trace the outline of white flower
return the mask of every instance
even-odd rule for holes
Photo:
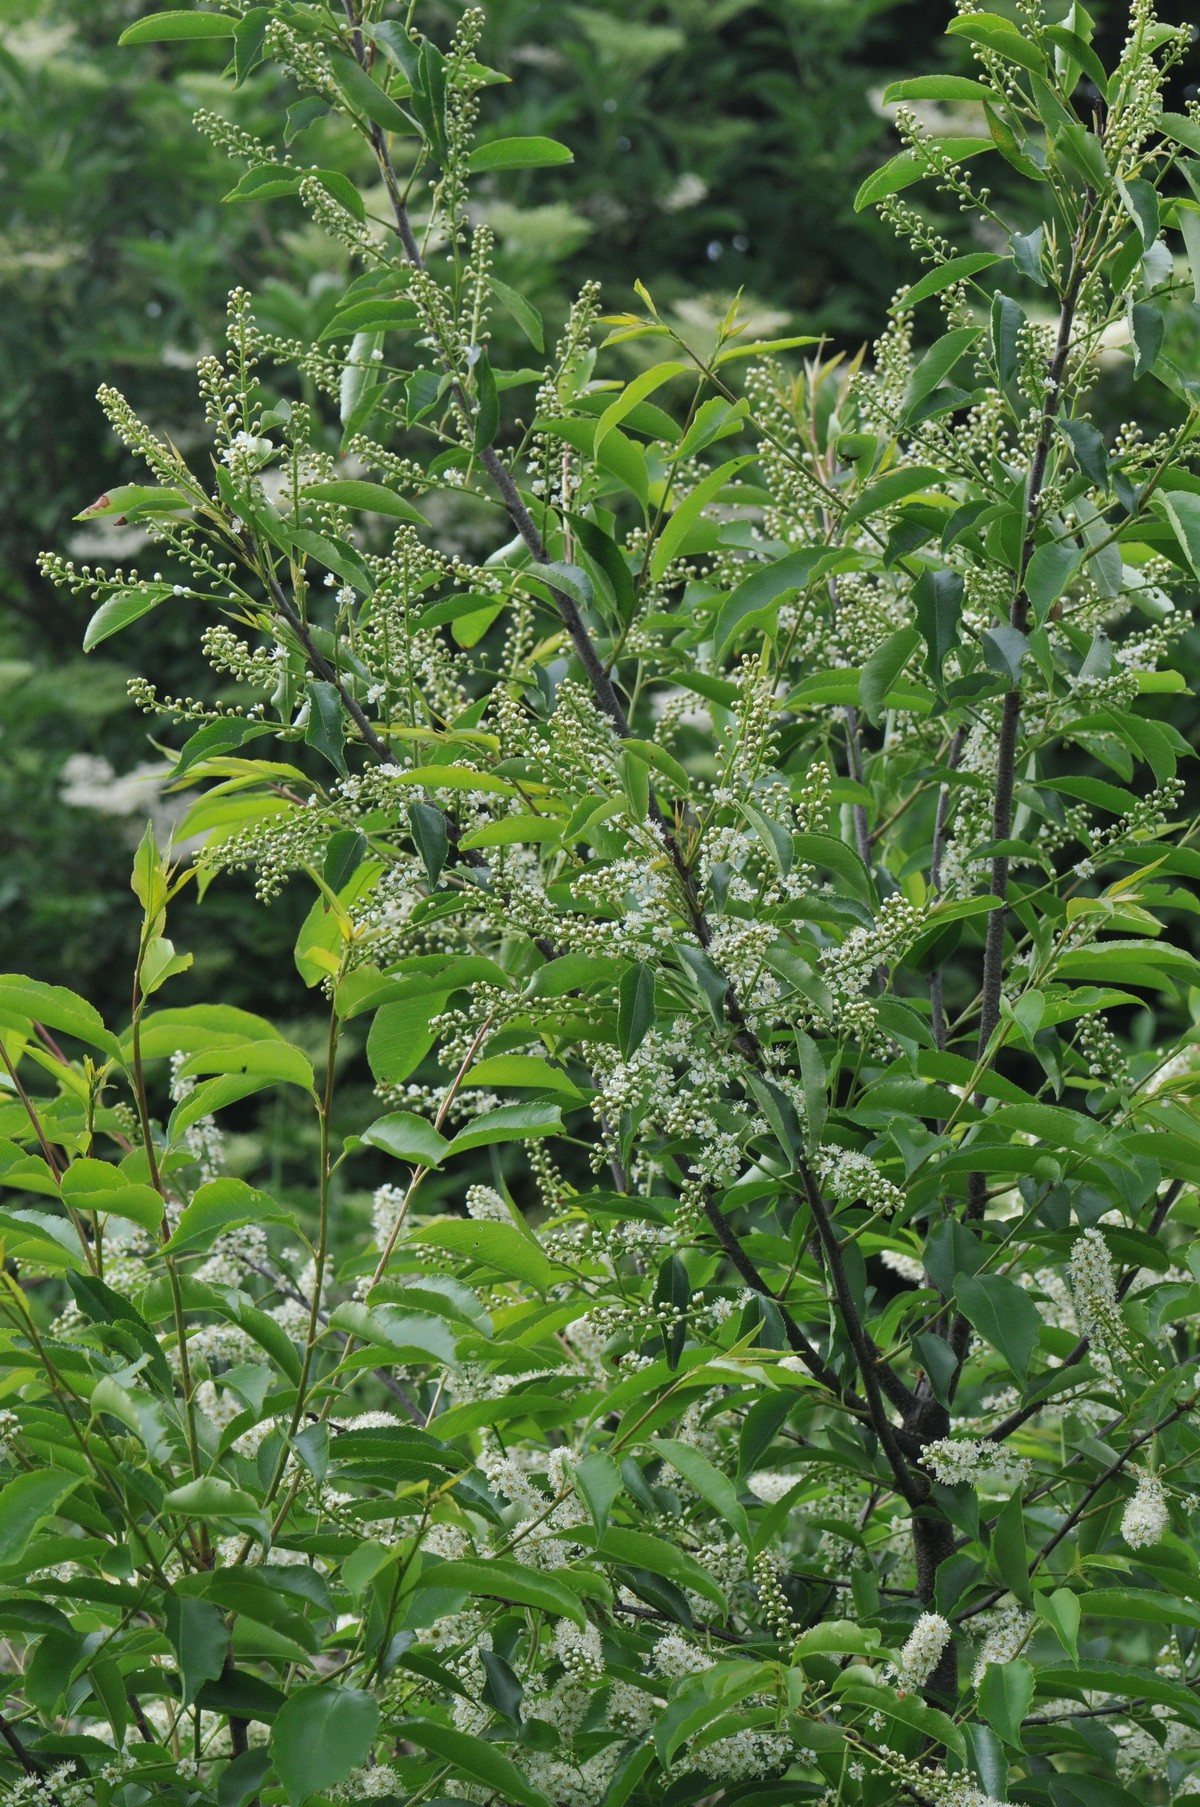
[[[793,1473],[770,1471],[762,1471],[749,1476],[746,1484],[755,1497],[769,1505],[776,1503],[794,1486],[800,1477]]]
[[[925,1446],[923,1458],[940,1483],[947,1486],[969,1481],[981,1489],[1010,1492],[1023,1484],[1030,1472],[1030,1464],[1026,1459],[1016,1457],[999,1445],[988,1440],[968,1437],[950,1437],[933,1442]]]
[[[863,1204],[869,1211],[889,1215],[904,1204],[904,1193],[882,1174],[869,1157],[858,1151],[835,1148],[820,1151],[815,1160],[816,1171],[833,1197],[842,1202]]]
[[[885,1249],[880,1252],[883,1265],[915,1285],[922,1286],[926,1284],[925,1269],[922,1261],[915,1257],[894,1249]]]
[[[1144,1548],[1158,1543],[1169,1526],[1169,1514],[1162,1482],[1154,1473],[1144,1473],[1139,1478],[1134,1496],[1126,1505],[1122,1518],[1121,1531],[1124,1539],[1131,1548]]]
[[[568,1673],[579,1681],[599,1681],[604,1675],[604,1664],[600,1633],[590,1621],[582,1628],[565,1619],[558,1622],[554,1637],[554,1653]]]
[[[1120,1337],[1121,1330],[1116,1278],[1108,1245],[1099,1230],[1090,1226],[1075,1240],[1070,1259],[1070,1280],[1080,1326],[1087,1337],[1103,1348]]]
[[[1023,1611],[1017,1601],[1010,1595],[1003,1598],[993,1610],[981,1617],[978,1626],[982,1636],[972,1673],[972,1684],[978,1687],[989,1664],[1003,1665],[1009,1663],[1019,1654],[1033,1620],[1032,1615]]]
[[[658,1640],[653,1651],[653,1667],[661,1675],[670,1678],[696,1673],[713,1667],[712,1660],[678,1632],[669,1632]]]
[[[936,1667],[951,1637],[951,1628],[947,1620],[937,1613],[923,1613],[918,1619],[911,1634],[900,1652],[899,1661],[893,1671],[897,1688],[902,1692],[917,1692],[921,1690]]]

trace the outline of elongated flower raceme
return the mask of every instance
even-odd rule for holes
[[[1121,1521],[1121,1534],[1126,1544],[1135,1549],[1145,1548],[1159,1543],[1169,1526],[1170,1518],[1163,1483],[1157,1475],[1148,1472],[1139,1476],[1135,1493],[1125,1506]]]
[[[929,1680],[952,1636],[952,1628],[946,1619],[939,1614],[926,1612],[919,1617],[912,1632],[902,1648],[894,1672],[897,1687],[904,1693],[918,1693]]]

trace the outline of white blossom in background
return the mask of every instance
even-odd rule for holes
[[[939,1614],[926,1612],[919,1617],[910,1636],[900,1651],[899,1660],[892,1672],[896,1687],[903,1693],[915,1693],[921,1690],[936,1667],[952,1635],[949,1623]]]
[[[202,1180],[207,1182],[218,1176],[223,1162],[225,1145],[223,1135],[211,1114],[197,1119],[185,1132],[183,1140],[185,1146],[199,1167]],[[195,1077],[181,1074],[180,1070],[187,1058],[186,1052],[178,1051],[170,1059],[170,1097],[176,1104],[193,1092],[197,1083]],[[166,1208],[169,1221],[171,1212],[169,1203]]]
[[[1133,1498],[1127,1503],[1122,1517],[1121,1532],[1124,1541],[1132,1548],[1144,1548],[1158,1543],[1169,1526],[1169,1513],[1163,1484],[1157,1475],[1147,1472],[1140,1475]]]
[[[468,1215],[475,1220],[494,1221],[512,1224],[513,1216],[499,1193],[487,1185],[473,1185],[466,1190],[466,1204]]]
[[[786,1495],[801,1477],[794,1473],[778,1471],[761,1471],[748,1476],[746,1483],[749,1491],[766,1504],[775,1504]]]
[[[893,1249],[883,1249],[880,1257],[884,1266],[915,1285],[922,1286],[926,1284],[926,1276],[923,1262],[915,1256]]]
[[[990,1611],[979,1618],[977,1629],[981,1636],[972,1673],[972,1685],[979,1686],[988,1664],[1002,1665],[1011,1661],[1020,1653],[1033,1622],[1033,1615],[1024,1611],[1012,1595],[1007,1595]]]

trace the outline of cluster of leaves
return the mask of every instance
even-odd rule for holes
[[[185,737],[174,762],[193,863],[174,867],[147,833],[133,869],[142,922],[127,1025],[42,977],[0,979],[3,1458],[4,1781],[10,1800],[66,1807],[217,1807],[371,1799],[605,1807],[713,1799],[953,1807],[1185,1798],[1198,1778],[1200,1064],[1189,1019],[1200,967],[1178,933],[1200,865],[1180,800],[1177,650],[1200,574],[1199,388],[1166,352],[1166,312],[1200,284],[1200,116],[1163,111],[1162,84],[1189,41],[1137,0],[1116,67],[1101,65],[1086,12],[958,15],[978,73],[898,84],[903,150],[862,189],[929,266],[897,300],[869,365],[748,340],[731,308],[712,350],[686,341],[645,290],[596,347],[598,295],[585,288],[553,350],[532,301],[497,276],[474,188],[567,157],[548,135],[474,134],[490,87],[474,11],[446,44],[381,7],[279,4],[150,15],[125,32],[131,46],[207,36],[243,83],[269,58],[297,85],[286,132],[354,133],[374,164],[365,193],[341,165],[250,142],[245,188],[296,196],[357,266],[313,339],[272,329],[235,290],[226,356],[200,360],[213,455],[202,469],[109,390],[108,416],[149,473],[80,511],[150,538],[154,575],[44,560],[48,576],[94,601],[89,648],[169,609],[201,627],[216,701],[133,693]],[[311,886],[294,962],[327,1019],[320,1060],[229,1003],[159,1004],[188,961],[167,935],[182,896],[249,868],[262,895]],[[306,1102],[314,1169],[307,1210],[234,1172],[222,1114],[281,1086]],[[1102,435],[1088,411],[1110,355],[1162,390],[1166,427]],[[345,1124],[338,1059],[362,1031],[381,1112]],[[1031,187],[1038,225],[1006,217],[967,166],[987,154]],[[958,249],[910,201],[922,180],[955,197],[976,236]],[[929,132],[909,103],[972,108],[971,135]],[[506,367],[489,323],[506,316],[538,364]],[[369,1232],[343,1213],[347,1178],[376,1189]],[[471,556],[438,540],[447,507],[472,522]],[[631,382],[606,373],[627,344],[649,359]],[[945,329],[914,355],[920,309]],[[338,416],[339,458],[317,423]]]

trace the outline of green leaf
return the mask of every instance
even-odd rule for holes
[[[498,431],[500,416],[498,390],[486,348],[481,347],[473,371],[476,400],[473,441],[475,451],[479,452],[491,447]]]
[[[799,834],[792,838],[795,860],[833,872],[852,895],[874,908],[878,902],[875,886],[867,869],[854,849],[834,836],[825,834]]]
[[[705,476],[677,507],[663,528],[653,548],[650,563],[650,574],[656,582],[661,579],[670,563],[681,550],[689,533],[699,518],[704,508],[714,501],[735,475],[753,461],[748,455],[730,460]]]
[[[494,276],[488,275],[488,285],[502,305],[517,323],[528,340],[539,353],[544,352],[544,328],[540,314],[526,299],[515,290]]]
[[[403,110],[352,56],[334,55],[329,60],[330,73],[352,110],[388,131],[412,134],[414,124]]]
[[[477,1118],[453,1138],[447,1153],[452,1155],[501,1142],[534,1139],[557,1133],[561,1128],[561,1113],[559,1107],[540,1103],[530,1103],[500,1107]]]
[[[1081,1617],[1081,1601],[1068,1587],[1058,1587],[1052,1593],[1038,1592],[1035,1596],[1035,1607],[1038,1617],[1051,1627],[1067,1655],[1074,1661],[1078,1661],[1078,1639]]]
[[[772,614],[776,603],[783,596],[806,585],[815,566],[827,551],[825,547],[813,547],[792,553],[772,565],[755,569],[735,587],[720,608],[713,633],[714,655],[720,661],[738,634],[749,624],[763,625]]]
[[[1126,211],[1137,228],[1144,248],[1149,249],[1157,239],[1160,228],[1160,217],[1157,192],[1153,184],[1143,179],[1124,178],[1118,174],[1115,179],[1118,192]]]
[[[395,1361],[406,1363],[430,1362],[452,1369],[456,1367],[456,1343],[461,1324],[456,1328],[443,1317],[400,1309],[387,1305],[371,1308],[359,1303],[347,1302],[334,1308],[329,1320],[332,1328],[389,1351]]]
[[[654,365],[642,372],[624,387],[618,396],[605,410],[598,421],[595,430],[594,451],[597,456],[608,434],[632,413],[637,407],[666,382],[679,375],[687,373],[691,367],[679,362],[667,362]]]
[[[991,1726],[987,1723],[969,1722],[962,1728],[967,1743],[970,1766],[978,1783],[989,1801],[1005,1801],[1008,1797],[1008,1765],[1002,1743]]]
[[[362,427],[370,410],[367,404],[374,389],[378,386],[380,374],[378,363],[371,355],[382,348],[383,332],[356,332],[348,349],[339,384],[339,418],[348,432]]]
[[[1163,112],[1156,121],[1156,130],[1165,137],[1200,156],[1200,122],[1189,116],[1179,115],[1172,112]]]
[[[549,1575],[499,1557],[490,1557],[486,1561],[450,1560],[425,1565],[416,1586],[418,1591],[423,1587],[446,1588],[476,1596],[512,1601],[547,1613],[558,1618],[567,1618],[582,1628],[587,1622],[577,1596]]]
[[[362,1141],[395,1157],[423,1167],[437,1167],[451,1145],[426,1119],[410,1112],[396,1112],[376,1120],[361,1136]]]
[[[902,628],[890,636],[876,649],[863,668],[859,683],[859,703],[872,725],[879,725],[886,707],[886,699],[896,680],[900,677],[922,639],[917,627]]]
[[[231,1522],[237,1524],[268,1528],[259,1502],[253,1494],[238,1488],[220,1476],[209,1474],[175,1488],[164,1497],[163,1509],[188,1517]]]
[[[736,1489],[732,1481],[712,1464],[694,1446],[670,1439],[655,1439],[651,1446],[666,1459],[735,1532],[742,1542],[749,1545],[751,1539],[749,1525],[744,1508],[738,1502]]]
[[[291,1807],[298,1807],[315,1793],[332,1789],[366,1761],[373,1748],[379,1719],[379,1706],[372,1696],[358,1689],[316,1685],[299,1688],[290,1695],[276,1717],[271,1733],[270,1750],[273,1764]]]
[[[173,594],[173,585],[146,583],[121,590],[109,596],[90,618],[83,636],[83,650],[87,652],[124,629],[160,605],[165,599]]]
[[[1033,1698],[1035,1682],[1033,1667],[1020,1657],[1000,1663],[988,1662],[979,1691],[979,1710],[982,1716],[1006,1744],[1017,1750],[1023,1749],[1021,1727]]]
[[[208,722],[192,734],[179,752],[173,776],[177,778],[182,776],[194,766],[212,758],[234,752],[250,741],[274,732],[271,722],[249,720],[243,717],[227,717]]]
[[[929,490],[946,480],[943,471],[930,467],[917,465],[891,470],[871,484],[859,494],[845,516],[845,525],[850,526],[907,498],[916,492]]]
[[[867,207],[924,179],[931,171],[925,158],[911,151],[900,153],[866,179],[855,196],[854,211],[861,212]],[[993,149],[992,138],[974,137],[938,139],[941,149],[956,162]]]
[[[1193,289],[1193,303],[1200,307],[1200,206],[1193,202],[1179,201],[1176,207],[1176,223],[1181,231],[1189,263]]]
[[[309,702],[309,712],[304,736],[305,742],[323,755],[343,778],[348,772],[344,752],[347,718],[343,703],[335,684],[322,680],[311,680],[306,686]]]
[[[146,1184],[133,1183],[116,1166],[90,1157],[75,1159],[63,1175],[62,1190],[64,1201],[78,1212],[115,1215],[137,1223],[143,1228],[157,1232],[162,1222],[164,1209],[162,1197],[154,1188]]]
[[[1000,387],[1006,390],[1018,375],[1020,333],[1027,323],[1024,311],[1011,297],[998,292],[993,297],[990,318],[992,351]]]
[[[553,1807],[548,1798],[529,1783],[511,1760],[496,1745],[437,1722],[424,1720],[401,1720],[394,1727],[395,1738],[416,1744],[474,1781],[493,1791],[497,1801],[522,1807]]]
[[[575,1101],[580,1101],[582,1094],[567,1074],[544,1058],[531,1055],[510,1054],[489,1057],[477,1062],[469,1070],[463,1086],[504,1087],[558,1092]]]
[[[485,824],[460,838],[459,847],[465,851],[499,845],[553,843],[558,841],[563,831],[561,818],[553,818],[542,815],[520,814],[513,816],[507,816]]]
[[[972,327],[954,329],[937,341],[923,356],[914,369],[905,392],[902,405],[905,415],[911,415],[920,405],[932,393],[978,339],[980,329]]]
[[[409,824],[413,839],[421,856],[431,887],[436,887],[449,852],[449,836],[447,820],[444,812],[434,806],[421,802],[409,804]]]
[[[985,12],[973,12],[953,19],[946,27],[947,34],[964,37],[969,41],[995,53],[1005,59],[1033,72],[1042,73],[1046,70],[1045,58],[1037,46],[1008,19],[1002,16]]]
[[[1133,350],[1133,373],[1136,380],[1152,370],[1162,349],[1165,336],[1165,319],[1160,310],[1151,302],[1142,301],[1133,304],[1129,313],[1130,328]]]
[[[593,596],[591,581],[584,569],[574,565],[556,561],[532,566],[532,574],[539,578],[550,588],[568,596],[580,607],[587,608],[591,604]]]
[[[1200,495],[1184,490],[1160,490],[1155,497],[1155,503],[1167,516],[1194,575],[1200,579]],[[3,1007],[3,987],[4,981],[0,980],[0,1007]]]
[[[425,519],[415,507],[383,484],[361,480],[335,480],[309,484],[301,492],[301,498],[325,501],[354,509],[406,520],[419,525],[426,525]]]
[[[422,998],[406,999],[382,1006],[375,1014],[367,1040],[367,1056],[373,1077],[379,1084],[396,1085],[407,1079],[431,1050],[435,1037],[428,1022],[435,1010],[440,1009],[441,999],[435,994]]]
[[[529,1284],[538,1292],[545,1293],[554,1281],[554,1269],[538,1243],[514,1225],[496,1221],[471,1219],[415,1224],[411,1233],[411,1240],[461,1256],[467,1261]]]
[[[618,989],[618,1043],[624,1056],[628,1060],[641,1044],[655,1020],[655,983],[653,969],[643,963],[635,962],[626,967],[622,974]]]
[[[985,663],[989,669],[1006,678],[1012,687],[1019,685],[1022,664],[1029,648],[1028,638],[1018,630],[1008,626],[983,629],[981,637]]]
[[[420,316],[414,304],[406,300],[371,297],[340,309],[318,337],[318,342],[347,337],[359,333],[373,333],[411,329],[420,326]],[[321,181],[328,181],[327,172],[314,172]],[[349,184],[351,193],[357,197],[357,191]]]
[[[238,21],[234,31],[234,51],[235,85],[242,84],[264,59],[267,34],[273,16],[270,6],[254,6]]]
[[[973,102],[996,102],[999,97],[991,87],[970,78],[948,75],[929,75],[890,83],[884,92],[883,101],[884,106],[911,99],[962,100]]]
[[[201,1247],[207,1248],[215,1238],[234,1228],[253,1223],[281,1222],[298,1231],[295,1216],[267,1194],[252,1187],[240,1179],[223,1177],[201,1184],[181,1214],[178,1223],[165,1248],[166,1253],[175,1254]]]
[[[0,974],[0,1019],[16,1019],[22,1026],[37,1022],[50,1029],[71,1035],[108,1055],[119,1056],[120,1048],[116,1039],[105,1027],[99,1012],[89,1003],[73,991],[18,974]]]
[[[1056,156],[1074,170],[1091,189],[1098,193],[1104,192],[1108,187],[1111,177],[1103,147],[1097,136],[1079,123],[1072,122],[1058,128],[1051,141]]]
[[[1000,1353],[1024,1386],[1027,1379],[1030,1359],[1037,1343],[1042,1320],[1030,1295],[1013,1281],[999,1276],[958,1274],[955,1280],[956,1295],[963,1313],[984,1341]]]
[[[918,280],[895,305],[894,311],[898,313],[906,312],[928,298],[1003,260],[998,254],[977,252],[953,257]]]
[[[964,581],[959,573],[949,570],[933,570],[926,568],[913,588],[913,601],[917,626],[926,643],[928,673],[939,693],[943,695],[943,668],[945,659],[958,641],[958,628],[963,609]]]
[[[604,1537],[611,1507],[621,1490],[621,1479],[619,1470],[612,1458],[600,1451],[594,1451],[575,1466],[572,1477],[574,1487],[586,1503],[598,1538]]]
[[[1018,269],[1026,278],[1041,287],[1046,287],[1046,278],[1042,264],[1044,229],[1040,225],[1028,234],[1012,234],[1009,241],[1011,254]]]
[[[314,1077],[311,1063],[300,1049],[275,1037],[205,1046],[192,1053],[179,1069],[179,1077],[192,1077],[209,1074],[253,1076],[264,1083],[281,1083],[294,1085],[310,1093],[314,1093]]]
[[[1109,483],[1109,474],[1107,452],[1101,435],[1091,422],[1083,419],[1066,420],[1061,418],[1059,426],[1070,442],[1080,468],[1094,485],[1103,490],[1107,490]]]
[[[0,1568],[19,1562],[39,1525],[54,1514],[62,1501],[80,1485],[85,1477],[50,1468],[20,1474],[0,1489]]]
[[[163,1608],[165,1630],[176,1655],[182,1684],[182,1702],[185,1707],[193,1704],[202,1685],[207,1681],[215,1680],[222,1674],[229,1645],[229,1633],[220,1610],[209,1602],[167,1593]]]
[[[729,1605],[707,1568],[676,1545],[651,1534],[609,1524],[602,1537],[597,1539],[596,1554],[602,1561],[615,1562],[668,1579],[681,1588],[698,1594],[712,1604],[724,1615]]]
[[[118,45],[123,46],[165,41],[225,37],[232,35],[238,22],[234,17],[222,13],[195,11],[167,11],[148,15],[127,27],[118,38]]]
[[[567,146],[547,137],[530,136],[498,139],[476,147],[469,156],[467,166],[470,173],[475,174],[493,170],[530,169],[556,166],[574,162],[573,154]]]
[[[1030,559],[1025,575],[1025,592],[1033,612],[1034,623],[1040,627],[1046,622],[1051,608],[1076,574],[1082,562],[1082,556],[1076,548],[1066,543],[1048,543],[1037,548]]]

